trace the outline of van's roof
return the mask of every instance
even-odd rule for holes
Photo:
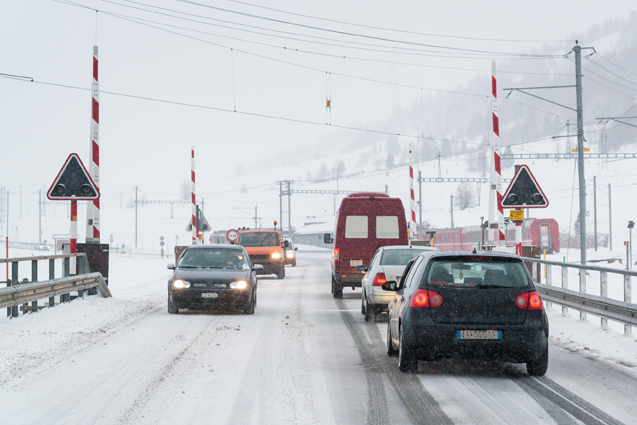
[[[359,192],[357,193],[353,193],[348,195],[347,198],[352,198],[371,197],[379,197],[388,198],[389,196],[388,194],[380,192]]]
[[[245,230],[238,230],[238,233],[253,233],[260,232],[258,233],[269,232],[275,232],[280,233],[280,230],[278,229],[247,229]]]

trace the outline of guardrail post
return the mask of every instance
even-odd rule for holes
[[[15,261],[11,263],[12,267],[12,287],[13,285],[17,285],[19,284],[18,271],[18,263],[19,262]],[[10,308],[12,308],[12,312],[11,316],[14,317],[18,317],[19,312],[19,308],[17,305]]]
[[[552,271],[552,266],[550,265],[545,265],[545,270],[546,282],[547,286],[552,286],[552,274],[551,269]],[[547,301],[546,304],[547,307],[551,307],[552,305],[552,303]]]
[[[536,279],[538,279],[536,271],[537,267],[536,268],[536,263],[532,262],[531,263],[531,269],[533,281],[535,282],[539,281]]]
[[[629,275],[624,275],[624,302],[629,303],[631,303],[631,276]],[[624,324],[624,332],[625,336],[630,336],[632,333],[632,326],[628,324]]]
[[[70,261],[69,257],[65,257],[67,258],[64,258],[64,262],[63,268],[64,266],[63,276],[66,277],[70,276]],[[60,297],[60,303],[63,303],[70,302],[70,294],[61,294]]]
[[[607,272],[605,271],[601,271],[600,274],[600,296],[603,297],[607,297]],[[601,327],[605,330],[609,329],[608,328],[608,320],[604,318],[601,318]]]
[[[55,279],[55,260],[53,259],[49,259],[49,280],[51,280]],[[54,307],[55,305],[55,298],[53,297],[49,297],[49,307]]]
[[[567,289],[568,289],[568,269],[566,266],[562,266],[562,288]],[[562,316],[566,316],[568,312],[568,308],[564,306],[562,306]]]
[[[579,290],[580,294],[586,294],[586,270],[584,269],[580,269],[579,272]],[[582,311],[580,311],[580,320],[585,320],[586,318],[586,313]]]
[[[86,257],[82,256],[78,256],[77,259],[78,266],[76,275],[77,274],[85,274],[86,272],[85,267],[85,263]],[[83,299],[84,297],[84,290],[80,289],[78,291],[78,297]]]
[[[36,260],[32,260],[32,282],[37,282],[38,278],[38,261]],[[38,302],[39,301],[35,300],[31,302],[31,312],[33,313],[38,312]]]

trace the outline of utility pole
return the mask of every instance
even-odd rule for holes
[[[572,152],[571,150],[570,137],[570,122],[568,119],[566,124],[567,132],[567,155],[570,156]]]
[[[278,183],[280,187],[280,195],[279,193],[280,201],[280,215],[279,226],[282,231],[282,224],[283,226],[282,217],[282,201],[283,197],[282,188],[283,183],[284,182],[280,181],[276,183]]]
[[[288,237],[291,241],[292,237],[291,214],[291,181],[289,180],[287,181],[288,191]]]
[[[137,234],[138,227],[137,229],[138,223],[138,188],[136,185],[135,190],[135,248],[137,249]]]
[[[255,223],[255,227],[254,225],[255,231],[258,227],[257,220],[257,205],[255,205],[255,217],[254,215]]]
[[[419,192],[419,224],[420,230],[419,234],[422,234],[423,225],[422,216],[422,186],[421,175],[421,171],[418,171]]]
[[[39,214],[39,235],[38,240],[40,244],[41,242],[41,238],[42,232],[41,227],[42,209],[41,190],[39,190],[38,193]]]
[[[581,57],[581,47],[576,42],[576,46],[572,49],[575,53],[576,77],[576,90],[577,112],[577,136],[578,150],[577,154],[578,164],[579,189],[580,217],[580,236],[581,264],[586,264],[586,194],[584,164],[584,146],[583,113],[582,88]]]
[[[608,190],[609,208],[609,248],[611,252],[612,250],[612,218],[611,197],[611,185],[609,182],[608,186]]]
[[[598,247],[597,230],[597,207],[596,186],[596,176],[593,176],[593,184],[594,188],[593,192],[594,198],[594,248],[596,252]]]
[[[451,195],[450,211],[451,219],[451,226],[452,230],[454,228],[453,213],[453,195]]]

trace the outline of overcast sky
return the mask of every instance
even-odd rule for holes
[[[236,111],[311,122],[371,129],[383,129],[388,116],[419,101],[420,90],[344,77],[340,74],[420,87],[453,90],[489,69],[491,59],[503,53],[541,53],[544,45],[558,43],[567,53],[573,45],[573,35],[586,33],[592,26],[629,15],[637,9],[636,1],[539,1],[527,2],[322,0],[317,2],[198,0],[200,6],[179,1],[73,0],[88,9],[50,0],[3,0],[0,4],[0,73],[30,77],[34,80],[88,89],[91,83],[92,45],[99,45],[100,83],[103,91],[214,108],[205,109],[102,93],[100,101],[101,176],[103,196],[117,196],[137,185],[170,198],[177,195],[181,183],[189,177],[189,147],[196,146],[199,185],[203,193],[222,189],[215,183],[225,176],[235,174],[240,163],[247,172],[265,158],[270,167],[278,164],[277,153],[294,152],[293,162],[301,162],[309,144],[344,141],[360,136],[360,132],[231,112]],[[0,78],[0,186],[31,191],[49,186],[68,154],[76,151],[88,164],[90,133],[90,91]],[[513,62],[521,71],[529,61],[545,61],[549,67],[551,59],[522,59]],[[325,97],[331,94],[333,104],[331,118],[326,117]],[[487,86],[463,88],[480,93],[489,93]],[[416,128],[395,128],[395,132],[416,132]],[[290,161],[290,155],[280,155],[281,161]],[[486,41],[477,38],[519,41]],[[433,45],[463,50],[439,49]]]

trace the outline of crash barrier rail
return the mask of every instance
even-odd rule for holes
[[[580,319],[585,319],[587,313],[601,317],[601,328],[608,329],[608,319],[623,323],[625,336],[632,335],[632,325],[637,326],[637,304],[632,304],[632,290],[631,277],[637,276],[637,272],[634,271],[537,259],[524,257],[524,262],[532,263],[531,272],[537,288],[545,301],[561,305],[563,314],[567,313],[569,307],[580,311]],[[588,286],[588,277],[595,273],[599,275],[599,285]],[[569,274],[574,274],[579,283],[577,290],[569,287]],[[559,279],[554,279],[552,271],[554,267],[561,267]],[[609,296],[609,282],[612,296]]]
[[[71,298],[71,292],[77,292],[79,297],[83,298],[85,290],[90,295],[97,294],[97,288],[104,297],[111,297],[110,292],[105,281],[100,273],[89,273],[88,261],[85,253],[76,253],[45,256],[0,259],[0,264],[11,263],[11,279],[1,282],[6,284],[6,288],[0,288],[0,308],[7,307],[7,317],[18,317],[19,306],[22,305],[23,313],[39,311],[38,300],[48,298],[48,307],[55,307],[55,295],[60,295],[59,303],[70,302]],[[20,262],[31,262],[31,283],[25,277],[21,282],[18,276]],[[38,261],[48,261],[48,280],[38,281]],[[55,279],[55,259],[62,259],[63,265],[62,273],[64,277]],[[76,269],[80,274],[70,276],[71,263],[72,259],[76,261]],[[27,303],[31,302],[30,309]]]

